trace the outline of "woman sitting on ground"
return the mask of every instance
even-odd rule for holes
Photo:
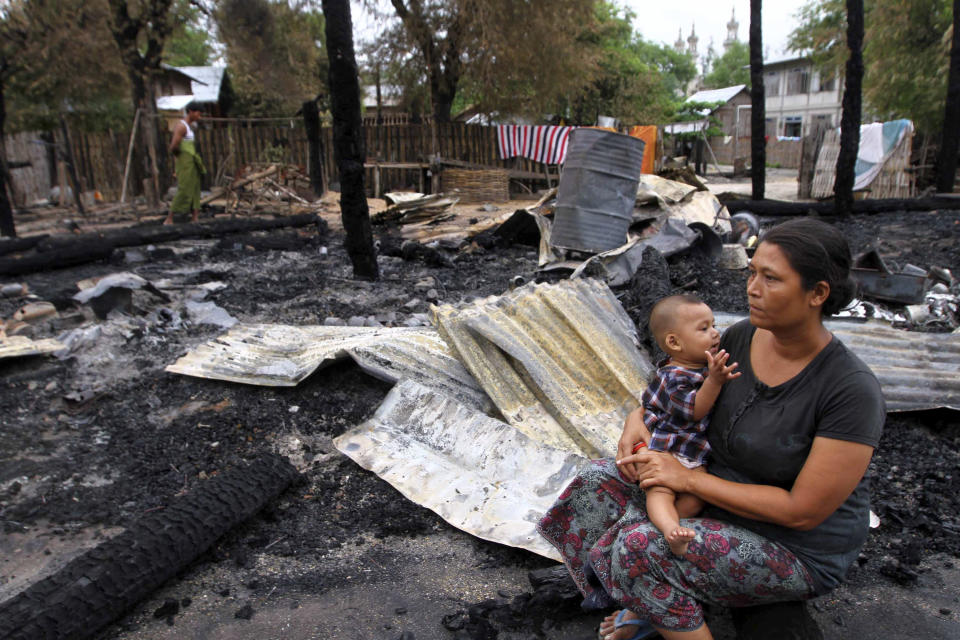
[[[625,607],[601,622],[601,634],[609,640],[644,638],[659,632],[665,639],[699,640],[713,638],[704,621],[702,603],[734,607],[810,598],[830,591],[841,582],[868,534],[870,488],[864,475],[881,434],[886,412],[879,384],[869,368],[826,329],[821,321],[847,305],[855,289],[849,274],[851,259],[848,243],[833,226],[815,220],[801,219],[781,224],[765,234],[751,262],[747,287],[751,316],[727,329],[720,344],[739,365],[740,377],[727,383],[717,399],[708,435],[712,451],[707,473],[690,472],[668,455],[643,449],[631,455],[634,444],[649,437],[643,426],[642,407],[629,415],[618,448],[617,460],[594,460],[564,491],[539,524],[540,531],[560,551],[571,574],[589,602]],[[675,556],[644,510],[644,488],[663,485],[679,493],[692,493],[708,504],[700,516],[683,522],[698,534],[683,556]]]

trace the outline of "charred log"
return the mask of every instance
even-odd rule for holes
[[[770,200],[728,200],[720,198],[732,213],[746,211],[763,216],[793,216],[814,215],[825,216],[840,215],[835,201],[811,202],[793,202]],[[853,201],[850,212],[856,214],[874,214],[899,211],[914,211],[919,212],[939,210],[960,210],[960,198],[931,197],[912,199],[873,199]]]
[[[39,241],[31,253],[16,257],[0,258],[0,275],[16,275],[66,267],[107,259],[120,247],[139,246],[189,238],[212,238],[229,234],[289,227],[301,227],[317,224],[324,232],[326,224],[313,213],[270,219],[236,219],[218,220],[213,222],[176,225],[135,227],[96,234],[92,233],[47,237]]]

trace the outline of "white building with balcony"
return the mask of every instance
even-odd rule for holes
[[[842,107],[842,88],[838,72],[828,76],[815,69],[809,59],[804,56],[767,62],[764,67],[766,134],[772,138],[799,138],[811,132],[816,124],[821,123],[829,127],[839,126]]]

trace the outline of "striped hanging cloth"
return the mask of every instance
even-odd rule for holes
[[[501,158],[506,159],[519,156],[546,164],[562,164],[565,159],[569,134],[576,127],[568,126],[506,125],[497,125],[498,150]]]

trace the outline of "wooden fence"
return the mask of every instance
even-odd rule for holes
[[[382,165],[367,170],[366,181],[368,193],[372,195],[376,184],[380,193],[392,190],[430,187],[424,176],[432,156],[464,163],[522,171],[546,177],[544,165],[524,158],[500,159],[497,150],[496,127],[457,123],[435,124],[394,124],[364,127],[368,165]],[[302,119],[211,119],[202,120],[196,134],[196,142],[208,170],[205,189],[237,175],[252,165],[266,163],[288,163],[307,168],[308,145]],[[74,130],[70,135],[82,191],[99,190],[107,201],[120,198],[129,131],[86,133]],[[37,152],[40,133],[32,132],[7,136],[8,159],[29,160],[33,166],[12,171],[16,201],[19,206],[48,196],[51,185],[50,175],[56,175],[56,170],[51,171],[45,154]],[[321,130],[324,169],[329,184],[334,185],[339,181],[333,155],[332,129],[324,126]],[[524,181],[528,188],[537,179],[530,175]],[[62,145],[61,135],[56,131],[56,145]]]

